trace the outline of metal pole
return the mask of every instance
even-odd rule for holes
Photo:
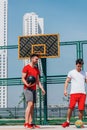
[[[41,60],[42,64],[43,74],[43,85],[46,92],[46,95],[44,97],[44,124],[47,124],[47,71],[46,62],[46,58],[42,58]]]
[[[41,90],[39,88],[39,92],[40,96],[39,94],[40,101],[39,99],[40,109],[39,113],[40,111],[40,123],[42,126],[42,113],[41,110],[42,112],[41,100],[42,102],[41,97]]]
[[[76,51],[77,49],[77,59],[80,58],[80,43],[78,41],[76,47],[77,47]]]

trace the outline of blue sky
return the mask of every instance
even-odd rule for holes
[[[23,29],[22,31],[23,25],[23,15],[26,13],[34,12],[40,17],[44,18],[44,30],[45,34],[49,34],[58,33],[60,34],[60,41],[64,41],[62,42],[69,41],[74,41],[87,40],[87,0],[8,0],[8,45],[14,45],[18,44],[18,36],[22,35]],[[60,58],[55,59],[50,59],[46,60],[48,61],[47,65],[48,75],[68,74],[67,73],[68,71],[74,67],[76,56],[75,48],[73,47],[70,48],[66,47],[61,47],[61,51]],[[10,50],[9,53],[10,55],[8,59],[9,59],[9,77],[21,77],[22,61],[18,60],[18,54],[17,50]],[[53,101],[54,104],[58,103],[58,101],[56,98],[57,95],[59,98],[59,94],[58,91],[54,91],[54,87],[49,85],[48,88],[48,94],[49,100],[48,98],[49,105],[53,99]],[[22,87],[19,87],[19,90],[15,90],[18,88],[12,87],[8,87],[10,88],[9,95],[11,95],[15,93],[18,94],[18,97],[17,96],[13,99],[10,98],[10,96],[8,96],[10,100],[13,100],[11,102],[13,106],[18,103],[17,102],[20,94],[20,88],[22,92]],[[59,101],[62,102],[63,92],[63,85],[60,89],[60,97]],[[55,85],[55,89],[59,88],[59,85]],[[87,52],[86,47],[84,49],[87,56]],[[51,92],[53,92],[53,95],[51,95]],[[64,51],[65,53],[65,54],[63,53]]]
[[[8,34],[9,38],[8,40],[9,44],[17,44],[17,37],[20,35],[22,35],[22,29],[23,15],[26,13],[31,12],[35,12],[39,17],[43,17],[44,19],[44,27],[45,33],[59,33],[60,35],[60,41],[69,41],[82,40],[86,40],[87,38],[87,0],[20,0],[8,0]]]

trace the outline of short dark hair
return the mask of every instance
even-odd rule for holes
[[[37,54],[32,54],[30,55],[30,59],[31,59],[36,56],[37,57],[39,58],[39,55]]]
[[[76,65],[79,64],[83,65],[84,63],[83,59],[79,58],[81,59],[77,59],[76,61]]]

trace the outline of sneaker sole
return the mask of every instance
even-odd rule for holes
[[[68,127],[70,126],[62,126],[63,128]]]

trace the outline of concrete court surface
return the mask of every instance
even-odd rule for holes
[[[42,126],[39,126],[42,128],[36,128],[31,130],[41,130],[39,129],[46,130],[59,130],[57,129],[62,130],[77,130],[79,129],[84,130],[82,129],[86,130],[85,129],[87,130],[87,125],[85,125],[85,128],[76,128],[75,125],[70,125],[70,127],[64,128],[63,129],[61,125],[46,125]],[[28,130],[28,128],[24,128],[24,126],[19,126],[15,125],[17,126],[0,126],[0,130]]]

